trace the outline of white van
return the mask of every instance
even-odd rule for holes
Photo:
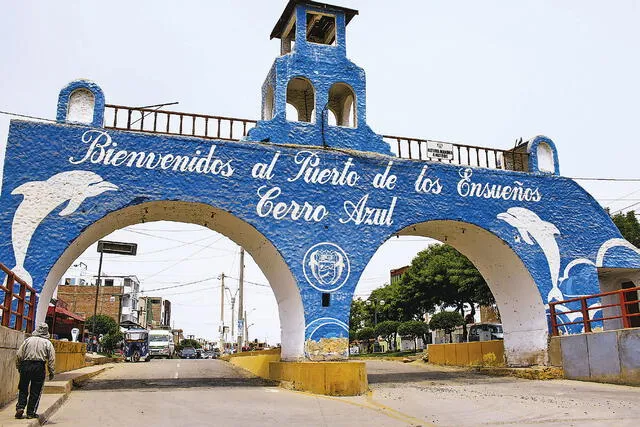
[[[175,348],[172,331],[159,329],[149,331],[149,354],[153,357],[161,357],[172,358],[175,352]]]

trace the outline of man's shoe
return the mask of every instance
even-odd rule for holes
[[[32,419],[39,418],[39,415],[37,414],[27,414],[26,418],[28,419]]]
[[[15,414],[15,418],[17,419],[21,419],[22,418],[24,413],[24,409],[17,409]]]

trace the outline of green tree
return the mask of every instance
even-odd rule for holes
[[[201,348],[201,344],[196,340],[192,339],[184,339],[180,341],[180,344],[181,348],[190,347],[197,348]]]
[[[116,330],[110,332],[103,336],[101,343],[102,351],[108,354],[113,354],[116,349],[119,345],[122,340],[123,340],[124,336],[120,331]]]
[[[359,329],[357,333],[357,339],[361,341],[365,341],[367,342],[367,346],[368,352],[371,352],[371,344],[372,346],[371,340],[375,339],[377,336],[373,327],[365,327],[360,329]]]
[[[612,219],[615,225],[617,226],[624,238],[637,247],[640,247],[640,224],[636,216],[635,211],[630,211],[625,214],[621,213],[612,216]]]
[[[382,287],[372,291],[368,299],[371,302],[369,306],[370,315],[373,319],[375,313],[374,310],[378,310],[378,322],[388,320],[395,321],[399,321],[403,319],[404,312],[401,297],[401,287],[399,281],[392,284],[386,284]],[[384,304],[379,303],[384,300]]]
[[[401,303],[404,308],[404,319],[421,319],[427,312],[431,312],[437,307],[451,307],[457,310],[464,317],[465,303],[471,307],[472,315],[476,314],[474,304],[491,305],[495,303],[493,296],[486,282],[478,271],[469,260],[449,245],[433,245],[419,253],[412,261],[411,265],[400,281],[401,287]],[[466,340],[466,326],[463,322],[463,333]]]
[[[372,326],[372,321],[369,315],[369,308],[366,304],[366,302],[360,298],[357,298],[351,301],[350,320],[350,329],[357,331],[362,328],[366,326]]]
[[[98,315],[89,317],[85,322],[85,326],[90,330],[92,334],[101,335],[99,334],[106,335],[112,332],[118,332],[118,325],[114,319],[106,315],[100,314]],[[94,328],[94,319],[95,321],[95,331]]]
[[[398,328],[401,322],[388,320],[380,323],[375,327],[375,332],[376,336],[382,336],[389,345],[389,351],[395,350],[395,346]]]
[[[400,323],[397,329],[397,333],[402,337],[411,337],[414,341],[414,352],[417,348],[417,337],[421,337],[423,339],[423,343],[426,343],[426,335],[429,330],[429,326],[425,322],[414,320],[413,320]]]
[[[455,328],[464,324],[464,320],[461,314],[453,311],[449,312],[447,311],[443,311],[438,313],[434,314],[429,323],[429,328],[432,330],[444,330],[449,336],[449,342],[453,342],[451,333],[455,330]]]

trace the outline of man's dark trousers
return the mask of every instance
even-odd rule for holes
[[[18,410],[26,408],[27,416],[36,414],[41,394],[45,380],[46,370],[44,361],[25,360],[20,363],[20,374],[18,402],[15,408]]]

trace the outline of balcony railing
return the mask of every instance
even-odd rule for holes
[[[556,301],[549,303],[550,318],[552,330],[552,334],[555,336],[559,335],[559,328],[564,326],[582,324],[584,328],[585,333],[592,332],[592,322],[601,322],[607,320],[621,319],[623,328],[631,328],[633,323],[631,319],[640,316],[638,293],[640,287],[620,289],[620,290],[579,297],[560,301]],[[591,317],[590,312],[613,307],[619,307],[619,315],[614,315],[593,319]],[[573,313],[579,313],[583,316],[581,320],[563,323],[558,321],[558,316],[570,314]],[[594,300],[605,296],[611,296],[615,302],[590,306],[589,300]],[[560,305],[567,307],[567,305],[579,302],[580,308],[571,310],[560,310],[556,307]]]
[[[528,172],[528,154],[526,150],[526,145],[520,145],[510,150],[504,150],[485,147],[451,143],[440,141],[386,135],[382,137],[390,144],[392,152],[401,158],[430,161],[466,166],[519,171]]]
[[[104,123],[105,129],[112,129],[171,135],[191,136],[208,139],[237,141],[246,136],[249,130],[255,126],[257,121],[249,119],[207,115],[161,110],[154,108],[140,108],[115,105],[106,105]],[[397,157],[409,159],[429,161],[465,166],[520,171],[528,172],[528,154],[524,143],[510,150],[506,150],[406,137],[383,135],[384,140],[390,144],[391,150]]]
[[[0,295],[2,295],[1,316],[1,325],[7,327],[17,330],[24,330],[28,333],[33,332],[35,325],[35,311],[37,298],[35,289],[17,276],[8,268],[4,264],[0,263],[0,269],[6,276],[0,286]],[[16,307],[14,311],[14,301],[17,301]]]
[[[139,108],[114,105],[105,105],[104,128],[162,134],[188,136],[210,139],[227,140],[239,140],[246,135],[249,130],[254,127],[257,122],[255,120],[218,116],[204,115],[162,110],[151,108]]]

